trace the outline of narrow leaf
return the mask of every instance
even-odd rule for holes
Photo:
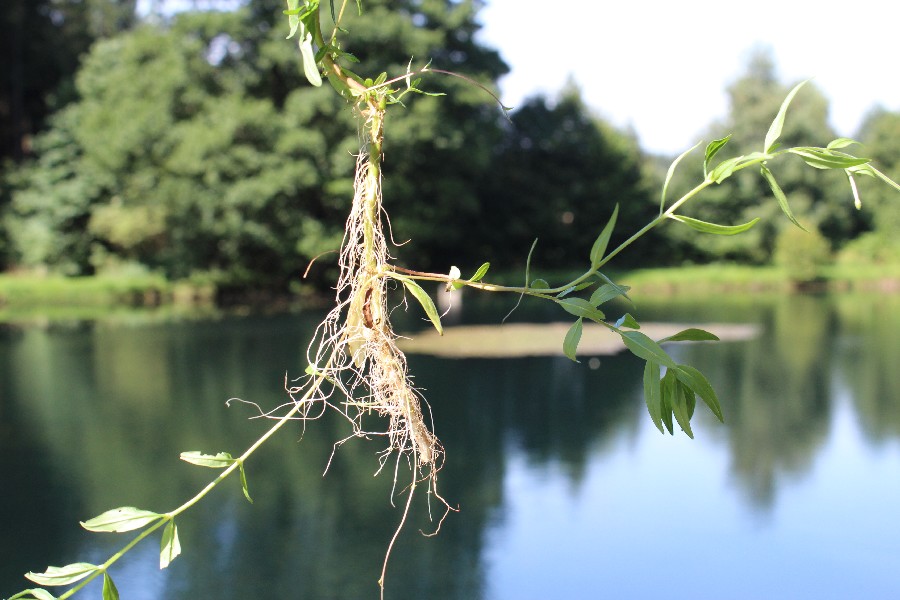
[[[481,280],[487,273],[491,265],[490,262],[484,262],[478,269],[469,281],[476,282]]]
[[[288,16],[290,32],[286,39],[292,38],[296,33],[300,24],[299,11],[299,0],[287,0],[288,11],[284,11]]]
[[[645,360],[653,361],[670,368],[675,368],[676,364],[672,358],[654,341],[646,335],[638,331],[622,331],[617,331],[622,338],[627,348],[635,355]]]
[[[840,149],[852,145],[860,143],[850,138],[841,137],[834,140],[827,145],[826,149]]]
[[[646,361],[643,377],[644,395],[650,416],[653,423],[661,433],[665,433],[662,422],[661,399],[660,367],[658,363],[651,361]]]
[[[660,340],[659,343],[678,341],[718,341],[719,339],[716,335],[704,330],[696,328],[689,328]]]
[[[617,284],[611,280],[608,276],[598,271],[594,273],[597,278],[619,290],[620,295],[627,299],[630,303],[631,300],[627,294],[627,293],[631,288],[626,285],[621,285]]]
[[[661,381],[661,401],[660,405],[661,419],[666,428],[671,435],[674,435],[673,412],[673,407],[674,397],[677,392],[676,381],[670,370],[666,374]]]
[[[766,135],[763,150],[764,152],[769,153],[774,150],[773,146],[782,133],[784,123],[787,109],[794,97],[800,89],[808,80],[802,82],[794,87],[789,93],[782,104]]]
[[[618,319],[615,323],[615,327],[619,328],[624,327],[635,329],[640,329],[640,325],[629,313],[625,313],[623,316]]]
[[[779,186],[770,170],[765,165],[761,165],[761,172],[763,176],[769,184],[772,191],[775,196],[778,203],[782,210],[792,223],[801,229],[806,230],[797,220],[790,208],[786,196]]]
[[[707,145],[703,167],[704,178],[708,177],[707,176],[708,167],[711,161],[720,150],[727,144],[731,137],[731,133],[728,136],[711,142]]]
[[[315,53],[312,43],[313,39],[311,34],[307,32],[305,35],[301,31],[301,38],[299,43],[299,47],[301,52],[304,72],[307,79],[313,86],[318,87],[322,85],[321,75],[318,68],[315,57]]]
[[[112,579],[107,572],[104,572],[104,579],[102,591],[102,600],[119,600],[119,593]]]
[[[672,215],[669,218],[685,224],[698,231],[719,235],[734,235],[745,232],[751,228],[760,220],[758,217],[747,223],[732,226],[715,224],[680,215]]]
[[[673,371],[675,376],[680,381],[686,385],[703,400],[720,422],[724,422],[724,416],[717,396],[713,388],[705,376],[697,369],[688,365],[679,365]]]
[[[250,495],[244,466],[243,461],[239,466],[240,475],[240,479],[243,493],[246,498],[252,505],[253,501]]]
[[[569,313],[577,317],[585,318],[599,322],[605,318],[605,315],[586,300],[582,298],[567,298],[556,302]]]
[[[600,266],[607,247],[616,223],[619,207],[617,203],[610,219],[592,246],[590,253],[591,268],[596,269]]]
[[[180,459],[191,464],[212,468],[225,468],[231,465],[235,460],[228,452],[220,452],[215,455],[205,454],[199,451],[190,451],[180,453]],[[306,373],[314,375],[318,375],[318,371],[313,371],[314,367],[308,365]]]
[[[685,157],[699,146],[703,142],[701,141],[696,144],[692,147],[681,154],[673,161],[668,170],[666,176],[662,189],[660,204],[660,214],[664,214],[667,190],[677,166],[681,161]]]
[[[795,147],[787,151],[800,157],[808,164],[813,167],[821,169],[844,169],[865,164],[871,161],[871,159],[856,157],[840,153],[836,153],[826,149],[811,147]]]
[[[583,319],[579,318],[572,325],[567,332],[565,337],[563,347],[565,355],[573,361],[578,362],[576,357],[577,353],[577,348],[580,342],[583,330]]]
[[[182,551],[178,535],[178,530],[173,519],[166,526],[163,532],[161,540],[160,563],[160,569],[164,569],[168,567],[175,558],[180,555]]]
[[[82,527],[92,532],[124,532],[131,531],[163,518],[161,514],[132,507],[121,507],[107,511],[96,517],[81,523]]]
[[[444,335],[440,320],[439,314],[434,303],[428,294],[413,280],[405,277],[399,277],[406,288],[418,301],[425,311],[428,317],[440,335]]]
[[[709,175],[708,179],[713,182],[719,184],[732,175],[732,174],[742,161],[746,160],[747,156],[738,156],[723,161],[717,165]]]
[[[612,299],[622,295],[622,290],[616,286],[608,284],[604,284],[594,291],[589,301],[590,304],[597,307]]]
[[[673,413],[677,422],[681,428],[692,440],[694,436],[690,426],[690,419],[693,411],[689,397],[693,397],[694,393],[688,389],[685,389],[680,383],[676,381],[674,387],[672,385],[673,393],[671,398]]]
[[[32,588],[20,592],[15,595],[10,597],[9,600],[57,600],[57,597],[42,588]]]
[[[97,570],[98,566],[87,563],[75,563],[60,567],[49,566],[44,573],[36,573],[30,572],[25,574],[26,578],[40,585],[53,586],[67,585],[78,581],[88,576]]]

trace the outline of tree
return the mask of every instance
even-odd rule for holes
[[[266,9],[279,16],[269,2],[256,2],[236,12],[181,13],[167,28],[148,25],[94,45],[77,77],[79,100],[54,119],[54,130],[39,141],[40,149],[58,148],[64,139],[67,157],[43,156],[16,181],[8,225],[18,262],[26,267],[44,265],[70,273],[87,273],[129,262],[160,270],[174,278],[210,271],[228,284],[287,286],[315,256],[338,247],[358,136],[350,111],[331,101],[331,90],[302,85],[295,54],[281,32],[261,26],[254,15]],[[399,240],[423,229],[434,234],[408,251],[435,253],[459,243],[459,228],[446,225],[461,216],[469,218],[480,211],[477,174],[487,169],[502,115],[486,95],[472,92],[454,78],[433,79],[433,91],[453,92],[446,102],[413,102],[397,116],[393,126],[404,133],[388,150],[387,169],[398,183],[388,191],[391,204],[415,207],[393,225]],[[489,86],[506,68],[495,52],[475,43],[475,5],[444,2],[409,3],[404,10],[389,9],[386,3],[372,2],[373,20],[351,20],[360,57],[382,69],[402,72],[411,56],[434,56],[433,64],[452,68],[459,60],[471,65],[467,72]],[[78,188],[77,199],[66,190]]]
[[[635,141],[592,115],[584,104],[577,88],[570,86],[553,102],[542,96],[529,99],[513,113],[502,141],[495,150],[492,166],[483,185],[482,213],[469,224],[469,230],[479,232],[480,256],[491,256],[510,264],[521,263],[534,239],[538,237],[537,265],[557,268],[571,266],[573,256],[587,255],[597,232],[618,204],[620,231],[633,231],[650,221],[659,210],[642,174],[642,157]],[[651,257],[639,250],[644,261]]]
[[[74,99],[72,80],[82,56],[96,39],[111,36],[134,25],[136,0],[8,0],[0,13],[0,37],[3,41],[0,65],[0,132],[0,159],[9,157],[19,161],[31,151],[30,138],[42,129],[48,114]]]

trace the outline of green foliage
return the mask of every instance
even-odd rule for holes
[[[827,239],[815,227],[804,230],[793,228],[782,230],[777,238],[774,254],[774,263],[786,269],[791,279],[796,282],[808,282],[818,279],[822,276],[823,268],[832,263],[832,253]]]
[[[635,141],[592,116],[576,88],[569,88],[554,100],[543,97],[532,98],[514,112],[482,185],[486,191],[481,198],[478,217],[473,219],[466,229],[476,234],[477,245],[467,244],[481,256],[504,257],[506,264],[521,263],[521,253],[539,231],[541,244],[535,261],[545,268],[571,266],[571,257],[589,254],[598,261],[606,244],[622,242],[622,236],[612,234],[612,227],[604,233],[601,227],[615,211],[616,217],[610,224],[619,232],[638,228],[654,216],[653,195],[643,177],[641,157]],[[634,253],[649,261],[661,250],[643,239]]]

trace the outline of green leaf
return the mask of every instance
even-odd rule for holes
[[[644,396],[651,419],[654,424],[661,433],[664,433],[662,421],[661,398],[660,365],[653,361],[646,361],[643,377]]]
[[[578,362],[576,357],[578,344],[579,344],[582,336],[583,328],[583,318],[578,318],[569,329],[566,334],[563,347],[565,355],[573,361]]]
[[[610,219],[592,246],[590,253],[591,268],[596,269],[600,266],[607,247],[616,223],[619,206],[617,203]]]
[[[696,401],[693,392],[677,382],[672,386],[673,392],[671,399],[673,413],[677,422],[681,428],[692,440],[694,436],[690,426],[690,421]]]
[[[677,381],[668,371],[661,381],[661,399],[660,408],[661,420],[670,434],[674,436],[673,411],[673,407],[674,397],[677,392],[676,386]]]
[[[850,138],[841,137],[834,140],[827,145],[826,149],[840,149],[852,145],[860,143]]]
[[[633,329],[640,329],[640,325],[629,313],[625,313],[623,316],[618,319],[615,323],[615,327],[618,328],[625,327]]]
[[[307,79],[313,86],[320,87],[322,83],[321,75],[318,68],[315,57],[315,52],[312,45],[313,39],[310,33],[301,31],[301,36],[298,44],[301,52],[304,72]]]
[[[860,174],[881,179],[883,181],[900,192],[900,184],[898,184],[878,170],[874,168],[871,164],[848,168],[847,171],[853,174]]]
[[[751,228],[760,220],[758,217],[749,222],[739,225],[730,226],[715,224],[680,215],[672,215],[669,218],[685,224],[698,231],[719,235],[734,235],[745,232]]]
[[[831,151],[826,149],[811,147],[796,147],[788,150],[788,152],[799,156],[808,164],[813,167],[821,169],[844,169],[868,163],[872,159],[866,158],[861,158]]]
[[[32,588],[20,592],[15,595],[10,597],[9,600],[57,600],[57,597],[42,588]]]
[[[626,285],[619,285],[612,281],[609,277],[602,273],[598,271],[593,274],[600,280],[614,287],[619,290],[619,294],[631,302],[631,300],[626,293],[632,288]]]
[[[444,335],[439,314],[434,303],[428,294],[413,280],[405,277],[399,277],[399,278],[408,291],[415,297],[424,309],[426,314],[440,335]]]
[[[619,296],[623,293],[621,289],[616,286],[608,284],[604,284],[594,291],[589,301],[591,305],[598,307],[608,301]]]
[[[160,569],[164,569],[168,567],[175,558],[180,555],[182,551],[178,535],[178,530],[173,519],[166,526],[163,532],[161,540],[160,561]]]
[[[163,518],[161,514],[132,507],[121,507],[104,512],[98,516],[81,523],[82,527],[92,532],[125,532],[138,529],[148,524]]]
[[[244,466],[243,461],[239,466],[240,475],[240,479],[243,493],[246,498],[252,505],[253,501],[250,495]]]
[[[625,331],[617,330],[627,348],[635,355],[645,360],[653,361],[670,368],[676,367],[674,360],[654,341],[646,335],[638,331]]]
[[[719,339],[716,335],[704,330],[696,328],[689,328],[671,336],[658,340],[660,344],[665,342],[688,341],[718,341]]]
[[[231,465],[235,460],[228,452],[220,452],[215,455],[205,454],[199,451],[190,451],[180,453],[180,459],[191,464],[212,468],[225,468]],[[307,366],[307,373],[316,375],[319,373],[311,371],[313,365]]]
[[[720,422],[724,422],[724,416],[717,396],[713,388],[705,376],[697,369],[688,365],[678,365],[673,371],[676,378],[687,386],[703,400]]]
[[[40,585],[53,586],[67,585],[78,581],[90,575],[98,569],[98,566],[87,563],[75,563],[60,567],[49,566],[44,573],[34,573],[30,572],[25,574],[26,578]]]
[[[794,87],[789,93],[783,102],[766,135],[764,145],[763,151],[767,153],[773,152],[775,143],[780,136],[782,132],[786,114],[789,105],[801,87],[807,83],[808,80],[802,82]]]
[[[287,0],[288,10],[283,12],[288,16],[290,32],[286,39],[292,38],[296,33],[300,24],[299,11],[300,13],[299,4],[299,0]]]
[[[699,146],[703,142],[701,141],[696,144],[692,147],[681,154],[673,161],[668,170],[666,176],[662,189],[660,204],[660,214],[663,214],[665,205],[667,190],[677,166],[681,161],[685,157]]]
[[[761,172],[763,176],[769,184],[772,191],[775,196],[778,203],[782,210],[792,223],[801,229],[806,230],[797,220],[790,208],[786,196],[777,183],[772,173],[765,165],[761,165]]]
[[[530,288],[538,290],[549,289],[549,285],[547,281],[539,278],[531,282]]]
[[[485,262],[480,266],[470,280],[472,282],[477,282],[481,280],[486,274],[491,266],[490,262]]]
[[[568,298],[556,301],[560,306],[569,313],[577,317],[585,318],[599,322],[605,318],[605,315],[586,300],[582,298]]]
[[[104,572],[104,579],[102,591],[102,600],[119,600],[119,593],[112,579],[107,572]]]
[[[715,156],[727,143],[731,137],[730,133],[728,136],[711,142],[707,145],[703,167],[704,178],[708,177],[707,176],[708,167],[711,161]]]
[[[713,182],[719,184],[730,176],[735,170],[747,157],[743,156],[739,156],[728,159],[718,164],[709,175],[708,179]]]

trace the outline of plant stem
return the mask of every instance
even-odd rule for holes
[[[197,503],[225,479],[241,467],[246,460],[261,446],[288,422],[293,419],[319,389],[326,378],[329,369],[334,361],[336,351],[334,351],[324,369],[320,370],[312,381],[308,390],[289,412],[279,418],[277,422],[255,442],[239,457],[219,474],[216,478],[208,483],[203,489],[190,499],[174,510],[163,515],[158,521],[144,529],[119,551],[113,555],[103,564],[98,566],[97,570],[60,596],[58,600],[63,600],[71,597],[91,581],[105,572],[137,544],[158,529]]]

